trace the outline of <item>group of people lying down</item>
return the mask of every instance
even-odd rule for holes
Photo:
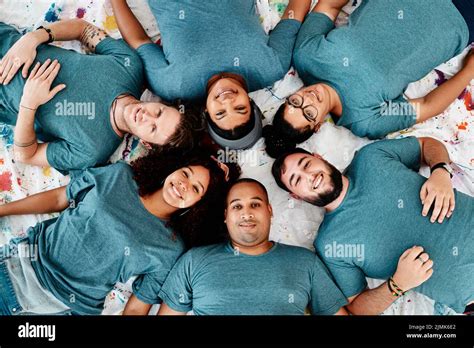
[[[161,32],[161,45],[152,42],[124,0],[110,0],[123,40],[110,39],[104,31],[81,19],[62,20],[22,35],[13,27],[0,22],[0,123],[14,126],[14,161],[37,166],[50,166],[71,177],[68,185],[0,205],[0,217],[58,212],[60,216],[42,222],[0,248],[0,314],[101,314],[106,296],[117,282],[126,282],[134,276],[133,291],[123,314],[148,314],[153,304],[161,304],[158,314],[179,315],[192,311],[198,315],[285,315],[309,313],[316,315],[380,314],[412,288],[460,313],[474,314],[474,198],[453,189],[450,159],[444,144],[430,137],[380,140],[388,134],[425,121],[443,112],[474,79],[474,55],[471,51],[457,74],[422,98],[405,99],[404,90],[440,64],[461,53],[474,39],[474,0],[388,1],[365,0],[350,16],[349,25],[335,28],[334,22],[348,0],[321,0],[311,9],[311,0],[290,0],[279,24],[267,35],[261,26],[253,0],[148,0]],[[219,161],[217,150],[242,150],[251,148],[264,135],[267,153],[275,159],[271,174],[279,187],[293,197],[326,210],[314,244],[316,252],[268,240],[273,211],[265,186],[253,179],[242,177],[237,163]],[[296,147],[317,132],[327,115],[356,135],[376,140],[358,151],[344,173],[320,156]],[[307,85],[286,98],[274,117],[273,124],[262,127],[262,113],[248,93],[273,85],[293,66]],[[131,163],[108,163],[126,134],[137,136],[149,153]],[[82,54],[49,44],[55,41],[80,40],[91,54]],[[146,88],[164,100],[160,102],[146,102],[139,99]],[[366,277],[386,280],[379,286],[369,290]],[[428,179],[417,173],[423,164],[432,170]]]

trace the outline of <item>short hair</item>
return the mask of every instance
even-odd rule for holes
[[[311,153],[306,150],[300,148],[296,148],[286,152],[276,159],[272,166],[272,174],[278,186],[284,190],[288,192],[291,192],[281,179],[283,172],[285,169],[284,162],[288,156],[295,154],[303,154],[312,155]]]
[[[239,184],[246,183],[250,183],[258,185],[262,190],[264,192],[267,203],[269,203],[269,199],[268,192],[266,188],[262,183],[257,180],[250,178],[240,178],[242,179],[238,179],[233,185],[229,187],[226,198],[226,207],[227,205],[227,199],[229,194],[233,187],[234,187]]]

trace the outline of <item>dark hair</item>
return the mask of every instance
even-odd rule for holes
[[[288,151],[295,148],[297,144],[301,143],[309,139],[314,133],[310,126],[307,126],[302,129],[295,129],[290,123],[284,119],[284,114],[287,103],[286,102],[280,106],[275,115],[273,121],[273,125],[268,125],[263,128],[263,136],[265,137],[266,151],[271,157],[276,158]]]
[[[299,153],[304,154],[311,155],[311,153],[303,149],[299,148],[295,148],[293,149],[288,151],[279,156],[275,161],[272,166],[272,174],[278,186],[284,190],[288,192],[291,192],[282,181],[281,179],[284,168],[285,170],[284,163],[285,159],[290,155]]]
[[[232,129],[228,130],[224,130],[218,127],[207,112],[203,110],[204,117],[212,128],[219,136],[229,140],[234,140],[241,139],[252,131],[255,125],[255,119],[254,110],[251,103],[249,120],[238,126]]]
[[[269,202],[269,199],[268,192],[265,186],[260,182],[254,179],[250,178],[240,178],[242,179],[238,179],[234,184],[230,186],[226,196],[226,202],[225,206],[227,207],[227,198],[232,188],[239,184],[246,183],[250,183],[258,185],[263,191],[266,197],[267,202]]]
[[[179,148],[185,150],[189,150],[195,147],[202,135],[205,128],[200,115],[200,109],[195,104],[178,99],[171,103],[162,101],[162,103],[168,106],[176,108],[180,113],[181,117],[180,122],[175,132],[168,140],[166,145],[159,145],[153,144],[152,147],[157,152],[164,152],[169,151],[175,148]]]
[[[201,200],[188,209],[183,209],[174,213],[168,222],[168,226],[181,237],[188,248],[196,246],[212,244],[225,240],[225,232],[223,220],[224,213],[225,195],[229,186],[240,176],[240,169],[237,164],[229,163],[229,181],[225,181],[224,171],[218,166],[217,162],[210,157],[210,153],[201,149],[195,149],[185,152],[176,149],[164,152],[152,153],[131,163],[134,174],[134,178],[138,186],[138,192],[140,196],[147,196],[162,188],[166,178],[175,171],[186,166],[203,166],[209,170],[210,180],[206,193]]]

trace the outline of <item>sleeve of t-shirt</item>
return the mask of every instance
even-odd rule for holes
[[[289,70],[291,64],[294,47],[298,32],[302,24],[298,21],[293,19],[285,19],[280,21],[274,29],[270,32],[268,44],[276,53],[280,60],[281,64],[284,69]]]
[[[295,46],[295,50],[296,49],[302,48],[307,45],[315,45],[315,47],[319,46],[321,40],[325,39],[326,34],[335,28],[334,22],[326,15],[321,13],[312,12],[307,15],[304,21],[298,34]]]
[[[143,62],[145,75],[150,89],[155,94],[166,100],[171,100],[170,91],[172,89],[169,83],[168,77],[171,78],[173,77],[165,70],[170,67],[163,51],[162,47],[154,43],[146,43],[137,48],[137,52]]]
[[[160,297],[158,295],[166,278],[169,273],[169,270],[160,270],[162,271],[153,272],[141,275],[135,280],[132,286],[133,292],[136,297],[143,302],[150,304],[159,304],[162,302]]]
[[[319,258],[316,255],[314,264],[312,281],[311,296],[311,311],[313,315],[334,315],[341,307],[345,306],[348,302],[346,298],[336,284],[328,270]]]
[[[173,267],[161,289],[159,296],[162,300],[165,303],[172,309],[179,312],[188,312],[192,310],[193,300],[192,284],[191,280],[192,264],[192,251],[189,251],[183,255]]]
[[[380,107],[374,115],[363,120],[352,123],[350,126],[351,131],[355,134],[361,137],[367,137],[370,139],[379,139],[384,137],[390,133],[411,127],[416,123],[417,115],[416,111],[412,104],[401,95],[397,99],[389,101],[381,105]]]
[[[377,141],[362,148],[361,152],[366,152],[370,156],[369,159],[372,164],[379,165],[386,168],[388,161],[392,161],[403,164],[405,166],[415,171],[419,171],[421,163],[421,149],[419,141],[416,137],[407,137],[400,139],[389,139]]]
[[[99,43],[95,49],[95,53],[101,55],[105,55],[113,57],[118,61],[123,68],[124,72],[129,74],[138,88],[141,88],[143,83],[143,63],[136,51],[129,46],[126,42],[121,39],[115,39],[107,37]]]
[[[83,150],[85,149],[79,149],[68,142],[64,140],[59,140],[48,143],[46,151],[47,160],[50,166],[63,173],[63,174],[67,173],[71,170],[82,170],[97,165],[96,161]]]
[[[95,185],[95,181],[92,176],[91,170],[79,170],[75,171],[72,171],[69,173],[70,177],[70,181],[66,188],[66,195],[69,202],[74,202],[76,204],[82,201],[87,194]]]
[[[365,290],[367,286],[366,278],[364,272],[360,268],[353,264],[345,263],[342,261],[327,262],[326,259],[326,265],[330,272],[334,278],[339,288],[342,292],[346,298],[348,298],[358,294]]]

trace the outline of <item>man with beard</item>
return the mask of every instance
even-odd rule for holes
[[[240,179],[230,190],[227,197],[225,216],[230,241],[226,243],[192,249],[182,257],[174,267],[164,284],[159,295],[163,302],[158,313],[164,315],[182,315],[192,310],[198,315],[303,315],[308,305],[313,315],[347,314],[343,306],[348,302],[335,284],[326,268],[315,254],[303,248],[281,244],[269,241],[272,210],[265,187],[260,183],[252,179]]]
[[[285,154],[274,163],[272,171],[278,185],[293,195],[319,207],[324,207],[326,214],[314,244],[317,252],[332,273],[339,286],[350,302],[346,309],[355,314],[378,314],[382,312],[407,291],[414,289],[460,312],[469,310],[466,306],[474,301],[474,262],[472,230],[474,226],[474,198],[453,190],[448,154],[442,143],[430,138],[410,138],[378,141],[361,149],[343,175],[334,167],[320,157],[299,149]],[[388,280],[377,288],[367,289],[366,277]],[[431,168],[431,176],[427,179],[416,173],[423,162]]]

